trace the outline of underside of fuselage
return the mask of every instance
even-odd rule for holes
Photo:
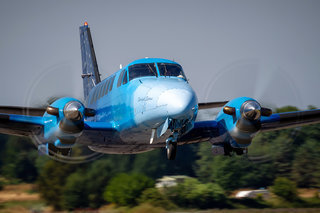
[[[143,134],[143,132],[140,136],[129,142],[123,142],[122,140],[120,141],[115,140],[107,142],[106,141],[104,137],[94,138],[96,139],[90,138],[89,140],[85,141],[79,140],[78,144],[86,144],[93,151],[101,153],[110,154],[137,154],[145,152],[151,151],[157,148],[165,148],[166,146],[166,139],[171,136],[171,132],[168,130],[164,135],[157,139],[151,144],[150,145],[149,140],[150,134]],[[177,145],[181,145],[195,143],[200,141],[198,140],[189,140],[187,141],[179,141],[178,140]],[[91,145],[88,145],[87,141],[89,141]]]
[[[122,132],[114,132],[96,131],[84,132],[83,135],[78,138],[77,143],[81,144],[86,145],[92,150],[96,152],[104,153],[109,154],[135,154],[144,152],[151,151],[156,148],[166,146],[166,139],[171,135],[170,129],[163,135],[159,138],[155,139],[151,145],[150,143],[151,129],[138,130],[137,128],[133,128],[135,129],[120,131]]]
[[[88,146],[92,150],[96,152],[104,153],[109,154],[136,154],[151,151],[157,148],[164,148],[167,144],[167,140],[172,134],[171,130],[169,129],[161,136],[158,138],[156,137],[150,145],[150,140],[152,129],[150,128],[140,128],[136,127],[131,129],[124,130],[120,132],[110,131],[84,131],[82,135],[77,139],[77,143],[82,144]],[[180,137],[176,143],[180,145],[196,143],[208,141],[217,135],[216,131],[217,127],[211,128],[213,129],[208,128],[204,130],[200,129],[196,127],[184,135]]]

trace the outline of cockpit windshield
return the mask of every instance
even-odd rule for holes
[[[179,77],[185,79],[186,79],[185,75],[184,74],[181,66],[177,64],[165,63],[158,63],[159,72],[161,76],[170,76]]]
[[[133,79],[146,76],[156,76],[157,78],[157,73],[156,68],[154,63],[146,63],[142,64],[136,64],[129,66],[129,80],[131,81]]]

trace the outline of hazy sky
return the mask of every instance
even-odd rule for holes
[[[226,100],[240,96],[252,96],[266,105],[274,106],[295,105],[304,108],[311,104],[320,107],[320,1],[301,0],[251,1],[180,0],[136,1],[107,0],[101,1],[61,0],[27,0],[0,0],[1,35],[0,44],[0,63],[1,67],[0,88],[1,94],[0,105],[39,105],[51,96],[67,95],[82,98],[81,59],[80,55],[79,26],[88,21],[92,34],[99,68],[103,78],[116,71],[120,64],[126,65],[133,60],[145,57],[159,57],[173,59],[181,64],[200,101],[217,101]]]

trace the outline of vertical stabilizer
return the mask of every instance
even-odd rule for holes
[[[81,47],[82,65],[82,76],[83,80],[84,98],[87,99],[89,93],[92,88],[101,81],[95,54],[90,30],[86,21],[82,27],[81,25],[79,29],[80,31],[80,43]]]

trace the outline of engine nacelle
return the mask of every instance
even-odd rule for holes
[[[245,97],[241,97],[232,100],[228,102],[218,114],[216,120],[224,127],[225,131],[223,135],[225,140],[230,142],[230,145],[234,148],[245,148],[249,146],[254,136],[260,131],[261,127],[261,116],[269,116],[273,113],[271,110],[266,108],[262,108],[259,103],[255,100],[251,98]]]
[[[47,107],[46,111],[43,117],[45,125],[44,128],[44,138],[50,143],[54,143],[55,147],[66,148],[70,148],[75,144],[76,138],[80,136],[84,128],[84,120],[85,116],[91,116],[94,114],[94,110],[86,109],[84,106],[79,100],[73,98],[65,97],[57,100]]]

